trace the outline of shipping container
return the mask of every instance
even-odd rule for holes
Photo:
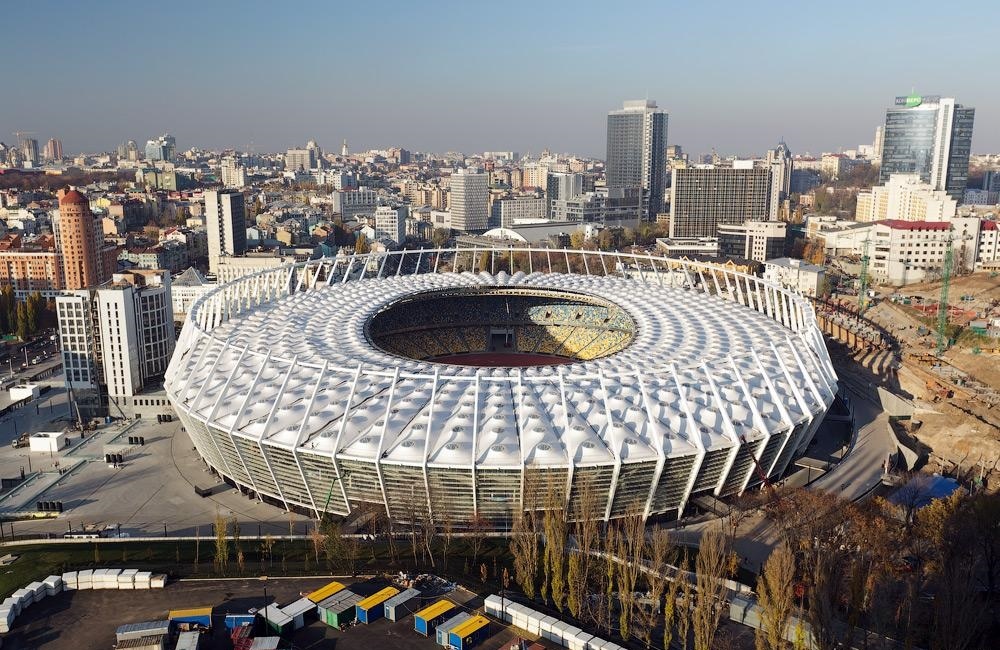
[[[393,587],[386,587],[357,603],[356,608],[356,616],[359,622],[367,624],[375,621],[384,616],[384,604],[386,600],[399,593],[399,590]]]
[[[256,637],[253,641],[248,650],[277,650],[280,643],[280,637]]]
[[[269,627],[280,635],[291,631],[293,622],[292,618],[285,614],[277,605],[272,603],[268,605],[260,612],[261,616]]]
[[[385,617],[392,621],[397,621],[410,614],[419,603],[420,590],[410,588],[386,600],[384,604]]]
[[[434,631],[438,624],[442,622],[445,618],[454,608],[454,604],[447,600],[439,600],[433,604],[417,612],[414,616],[414,628],[416,632],[429,637]]]
[[[327,599],[337,593],[345,589],[345,586],[338,582],[334,581],[308,594],[307,598],[317,604]]]
[[[451,630],[472,617],[472,615],[466,612],[461,612],[442,622],[436,629],[435,634],[436,641],[438,645],[445,646],[449,646],[449,634]]]
[[[480,615],[476,615],[456,626],[450,631],[448,637],[450,645],[459,650],[467,650],[474,647],[486,639],[489,635],[489,620]]]
[[[345,589],[328,598],[317,605],[318,616],[326,625],[336,628],[343,627],[355,619],[356,604],[362,600],[361,596]]]
[[[300,599],[282,607],[282,611],[293,620],[292,629],[295,630],[300,629],[315,618],[316,610],[316,603],[306,597]]]
[[[116,649],[139,650],[166,650],[166,635],[153,635],[149,636],[128,639],[121,641],[116,644]]]
[[[255,615],[247,613],[248,614],[227,614],[225,617],[225,627],[231,631],[243,625],[253,626],[256,619]]]
[[[186,631],[179,634],[175,645],[174,646],[174,650],[198,650],[199,648],[201,634],[196,631]]]
[[[177,625],[182,624],[195,625],[200,625],[206,628],[211,628],[212,610],[212,606],[207,607],[189,608],[184,609],[172,610],[168,612],[168,620]]]
[[[169,633],[170,626],[170,622],[166,620],[152,621],[126,624],[119,626],[116,630],[116,640],[119,642],[126,640],[159,635],[165,635]]]

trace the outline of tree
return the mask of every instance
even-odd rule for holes
[[[318,521],[310,532],[309,536],[313,546],[315,560],[318,566],[320,560],[320,553],[323,548],[324,536],[320,529]]]
[[[697,592],[695,596],[692,623],[695,650],[711,650],[713,641],[719,625],[723,609],[726,590],[725,580],[735,567],[728,542],[724,534],[712,530],[702,534],[696,561],[696,582]]]
[[[558,610],[562,612],[566,595],[565,550],[567,531],[564,510],[550,500],[548,509],[545,510],[543,527],[545,535],[544,562],[546,575],[553,602]]]
[[[489,521],[477,514],[471,518],[469,525],[469,541],[473,556],[472,560],[474,564],[478,563],[480,554],[482,551],[486,538],[486,533],[491,529]]]
[[[644,559],[649,570],[647,581],[651,598],[654,604],[651,610],[645,615],[639,616],[639,621],[642,637],[647,646],[651,644],[652,631],[655,626],[661,601],[668,582],[667,573],[672,552],[672,546],[668,530],[657,526],[648,535],[649,542],[643,546],[646,552]]]
[[[689,641],[689,636],[693,621],[693,609],[695,605],[694,599],[693,586],[691,581],[687,575],[690,569],[690,563],[685,552],[685,558],[681,565],[683,576],[678,576],[678,579],[682,580],[681,587],[681,601],[679,610],[677,614],[677,628],[682,650],[687,650]]]
[[[222,514],[217,512],[214,523],[215,545],[214,563],[217,573],[224,574],[228,566],[229,556],[228,522]]]
[[[618,533],[615,537],[617,542],[614,553],[620,561],[616,574],[620,610],[619,615],[619,633],[624,640],[629,640],[635,612],[635,592],[642,567],[641,562],[645,554],[645,523],[642,512],[636,509],[618,520]]]
[[[30,330],[30,326],[28,318],[27,307],[25,302],[18,302],[16,309],[16,329],[18,337],[23,341],[25,341],[29,338]]]
[[[757,650],[783,650],[788,644],[785,637],[794,602],[793,582],[795,570],[794,557],[786,545],[782,544],[774,549],[766,562],[762,574],[757,581],[758,603],[761,608],[761,626],[757,629],[755,637],[755,646]]]
[[[245,567],[244,562],[245,560],[241,544],[241,531],[239,521],[235,514],[230,517],[230,523],[232,527],[232,534],[233,546],[236,551],[236,555],[238,570],[242,576]]]
[[[434,228],[431,238],[431,241],[435,248],[444,248],[451,238],[451,231],[447,228]]]
[[[355,242],[355,254],[365,254],[370,252],[370,246],[364,233],[358,233]]]
[[[510,549],[513,556],[515,580],[525,595],[533,599],[537,592],[537,578],[539,551],[537,534],[535,530],[535,516],[534,511],[526,510],[516,514],[512,523]]]
[[[677,601],[682,582],[684,583],[688,582],[687,578],[683,576],[678,572],[669,580],[669,584],[666,591],[663,612],[663,646],[664,650],[670,650],[674,630],[673,629],[677,620],[678,606]]]
[[[583,230],[574,230],[570,235],[570,247],[577,250],[582,249],[584,245],[586,239]]]

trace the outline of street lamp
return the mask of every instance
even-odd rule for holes
[[[266,587],[267,579],[267,575],[263,575],[259,578],[263,584],[264,602],[264,606],[262,610],[265,621],[265,625],[267,622],[266,609],[268,605],[268,600]]]

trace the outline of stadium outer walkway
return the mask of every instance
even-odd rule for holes
[[[874,385],[861,386],[859,382],[844,382],[843,386],[851,395],[854,407],[855,435],[847,456],[830,471],[809,484],[809,488],[826,491],[852,501],[858,500],[868,495],[880,484],[887,455],[895,449],[889,433],[889,416],[882,408]],[[759,571],[775,546],[779,543],[779,532],[772,521],[760,515],[755,515],[741,525],[736,533],[734,548],[745,568],[755,572]],[[703,532],[709,530],[730,532],[727,520],[724,516],[670,530],[674,542],[686,546],[696,546]]]

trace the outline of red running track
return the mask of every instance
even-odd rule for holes
[[[438,363],[468,366],[487,367],[524,367],[554,365],[563,365],[573,363],[573,359],[552,355],[533,353],[467,353],[436,357],[429,360]]]

